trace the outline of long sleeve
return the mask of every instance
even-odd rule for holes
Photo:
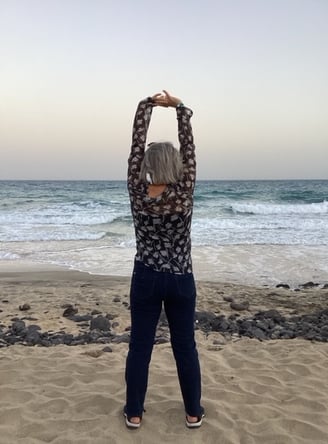
[[[177,113],[178,127],[178,134],[180,145],[180,153],[182,158],[183,164],[183,180],[184,184],[189,191],[193,192],[195,184],[196,176],[196,165],[195,148],[190,120],[193,114],[192,110],[186,107],[182,106],[176,109]]]
[[[148,128],[151,120],[152,110],[154,105],[152,99],[149,97],[139,102],[136,112],[133,125],[132,140],[132,144],[130,154],[128,160],[128,187],[130,190],[138,184],[139,180],[139,175],[142,161],[144,157]]]

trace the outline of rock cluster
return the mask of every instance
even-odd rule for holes
[[[227,317],[223,315],[216,316],[213,312],[196,312],[196,319],[198,328],[207,333],[213,331],[220,332],[226,335],[233,335],[244,336],[261,340],[276,339],[284,339],[303,338],[309,340],[328,342],[328,309],[323,309],[313,313],[295,316],[284,316],[276,310],[271,309],[266,311],[261,311],[249,317],[239,318],[239,314],[233,314]]]

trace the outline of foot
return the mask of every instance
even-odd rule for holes
[[[135,429],[140,427],[142,418],[140,417],[128,417],[126,413],[124,411],[125,422],[127,427],[130,428]]]
[[[141,418],[139,417],[130,417],[129,420],[131,423],[136,424],[140,424],[141,420]]]
[[[186,415],[186,426],[189,428],[197,428],[201,426],[202,424],[202,420],[205,415],[204,409],[202,407],[201,415],[199,416],[191,416],[187,414]]]
[[[199,418],[197,417],[195,417],[187,415],[187,421],[190,423],[195,423],[199,421]]]

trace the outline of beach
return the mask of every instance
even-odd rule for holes
[[[7,261],[0,269],[0,316],[1,330],[14,345],[8,345],[1,335],[0,364],[0,391],[1,397],[0,422],[0,441],[7,444],[26,443],[118,443],[172,443],[279,444],[328,443],[328,371],[327,367],[328,351],[327,342],[302,338],[265,340],[201,328],[201,316],[196,323],[196,336],[202,371],[203,395],[202,400],[206,413],[202,427],[197,430],[188,430],[184,423],[184,411],[167,329],[164,321],[160,324],[153,353],[143,423],[139,430],[131,431],[126,428],[122,412],[125,396],[124,371],[130,325],[128,277],[93,275],[48,265],[12,263]],[[249,318],[262,311],[275,310],[284,316],[304,316],[327,308],[328,289],[323,286],[305,286],[297,288],[276,288],[197,280],[197,313],[215,315],[217,319]],[[93,319],[109,319],[108,333],[90,335],[91,320],[82,320],[87,315]],[[47,346],[38,345],[35,334],[28,346],[19,330],[22,321],[25,331],[35,332],[33,325],[38,327],[37,339],[41,338]],[[77,345],[66,345],[60,342],[71,343],[82,341]],[[64,315],[65,310],[71,310],[71,316]],[[12,328],[15,322],[16,328],[14,336]],[[59,345],[50,345],[56,339]],[[87,337],[91,342],[82,344]]]

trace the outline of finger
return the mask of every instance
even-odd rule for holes
[[[172,96],[165,90],[163,90],[164,94],[169,98]]]

